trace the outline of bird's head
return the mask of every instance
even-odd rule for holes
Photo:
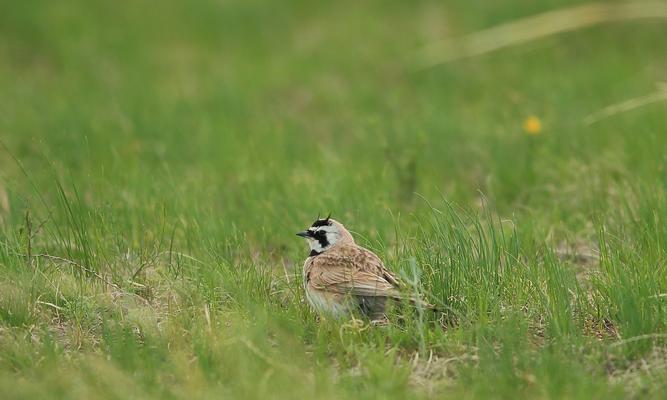
[[[331,219],[330,215],[324,219],[319,218],[306,230],[296,234],[306,239],[310,247],[311,251],[310,255],[313,256],[328,250],[337,244],[344,243],[354,243],[353,237],[342,224],[335,220]]]

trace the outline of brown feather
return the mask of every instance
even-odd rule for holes
[[[407,296],[402,296],[399,290],[400,283],[396,276],[387,269],[382,262],[373,252],[357,245],[349,232],[337,221],[331,220],[339,229],[342,239],[324,252],[308,258],[304,265],[304,284],[309,302],[319,311],[325,311],[336,314],[344,314],[356,309],[360,309],[374,319],[382,317],[385,311],[386,299],[392,299],[399,300],[405,298],[428,308],[432,307],[419,299],[415,300]]]
[[[369,251],[355,245],[346,245],[312,258],[309,267],[309,280],[308,284],[314,288],[353,295],[394,297],[398,296],[398,281],[383,265],[379,258]]]

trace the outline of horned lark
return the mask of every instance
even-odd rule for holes
[[[307,240],[311,251],[304,265],[303,276],[306,296],[311,306],[319,313],[329,314],[339,317],[359,311],[373,320],[382,319],[384,316],[387,300],[401,298],[398,288],[399,283],[396,277],[386,269],[381,260],[372,252],[356,244],[350,232],[340,223],[329,216],[325,219],[318,219],[306,230],[296,234]]]

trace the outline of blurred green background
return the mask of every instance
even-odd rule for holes
[[[585,4],[570,0],[452,1],[120,1],[4,1],[0,4],[0,236],[0,390],[16,398],[112,398],[242,396],[387,397],[444,395],[486,398],[622,396],[661,392],[666,374],[642,375],[638,359],[649,360],[664,368],[661,342],[613,353],[590,332],[612,325],[609,341],[663,333],[667,317],[660,299],[665,292],[667,148],[665,103],[657,101],[589,123],[585,119],[611,106],[665,91],[667,56],[665,2],[641,3],[656,9],[656,18],[605,23],[510,46],[485,54],[426,67],[420,58],[423,47],[544,12]],[[306,248],[293,234],[328,212],[353,230],[361,243],[375,249],[395,270],[408,271],[415,256],[424,270],[424,285],[438,301],[467,312],[454,328],[414,325],[359,332],[346,339],[339,322],[318,322],[302,301],[299,277]],[[506,285],[469,278],[481,264],[500,269],[500,260],[537,268]],[[475,258],[446,280],[430,246]],[[560,257],[569,247],[595,253],[593,267]],[[416,362],[413,353],[425,360],[458,358],[453,371]],[[476,228],[489,233],[469,240],[442,232]],[[489,240],[501,225],[513,225],[512,240]],[[450,220],[441,220],[444,201],[454,203]],[[550,317],[554,321],[546,334],[532,330]],[[529,280],[545,294],[531,299]],[[574,278],[591,273],[598,277],[592,284]],[[479,246],[488,246],[493,257],[479,257]],[[527,133],[526,121],[540,122]],[[198,364],[201,377],[187,366]]]

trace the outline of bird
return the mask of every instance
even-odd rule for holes
[[[355,243],[353,236],[344,226],[329,216],[323,219],[318,218],[308,229],[296,234],[306,239],[310,248],[310,253],[303,266],[303,281],[307,300],[316,313],[340,318],[360,313],[374,321],[386,320],[386,312],[389,300],[399,300],[403,298],[400,290],[401,284],[398,278],[386,268],[378,256],[371,251]],[[427,303],[417,300],[420,304],[429,307]]]

